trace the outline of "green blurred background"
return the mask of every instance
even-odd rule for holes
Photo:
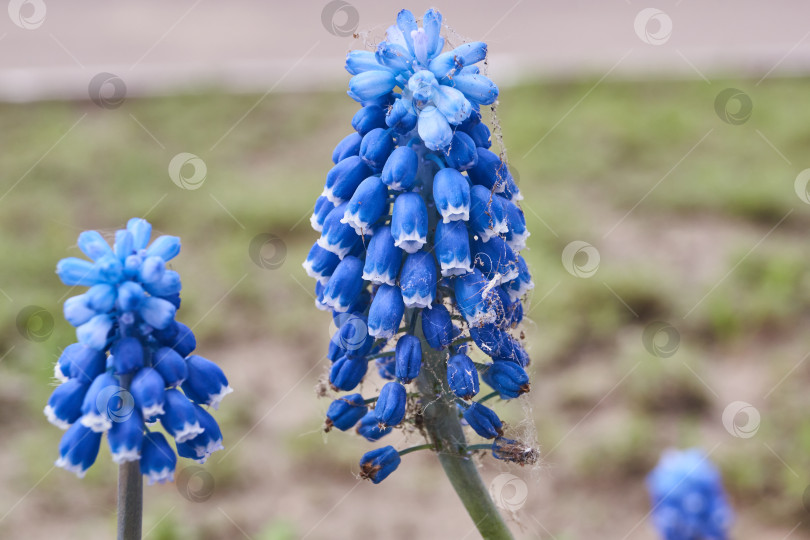
[[[543,462],[532,470],[481,459],[485,483],[510,473],[528,488],[523,501],[514,492],[499,495],[517,506],[510,523],[519,538],[654,538],[643,479],[666,447],[700,446],[720,468],[737,515],[734,538],[806,538],[810,433],[807,359],[810,286],[805,245],[810,212],[793,187],[805,165],[810,129],[805,107],[810,81],[803,77],[733,78],[601,78],[590,74],[565,78],[528,78],[502,88],[497,114],[532,235],[524,254],[535,277],[524,328],[531,354],[532,393],[520,404],[496,404],[499,413],[517,427],[536,426]],[[7,538],[103,538],[114,534],[115,470],[106,447],[84,481],[52,466],[61,433],[40,414],[53,386],[53,363],[75,333],[61,316],[61,304],[70,293],[53,272],[58,259],[79,254],[75,237],[85,228],[110,233],[134,216],[146,217],[159,232],[181,236],[184,250],[171,266],[183,276],[183,303],[177,318],[196,328],[200,353],[222,365],[235,389],[217,413],[227,446],[201,469],[189,469],[179,484],[146,487],[144,530],[147,538],[472,538],[477,534],[431,455],[408,455],[399,471],[378,487],[356,481],[357,460],[369,444],[350,434],[320,432],[328,399],[316,399],[314,388],[325,373],[330,316],[313,308],[312,283],[299,265],[318,235],[308,227],[312,205],[321,190],[334,144],[348,133],[356,106],[336,84],[333,91],[241,94],[210,90],[159,97],[128,97],[118,109],[104,109],[87,100],[55,100],[0,105],[0,215],[1,227],[0,301],[0,536]],[[166,165],[178,152],[193,152],[206,162],[207,176],[198,190],[183,190],[170,181]],[[596,274],[583,279],[566,271],[560,256],[566,245],[578,239],[594,246],[601,257]],[[738,88],[753,104],[752,116],[736,126],[716,111],[716,96],[726,88]],[[749,404],[761,416],[749,438],[736,436],[722,413],[737,400]],[[262,254],[285,262],[276,269],[260,268],[249,255],[251,239],[269,233],[283,240],[283,250]],[[18,314],[32,304],[49,315],[24,321]],[[46,340],[25,339],[44,319]],[[330,60],[339,66],[348,39]],[[419,440],[415,435],[395,436],[403,443]],[[665,322],[670,333],[650,333]],[[379,381],[363,386],[370,395]]]

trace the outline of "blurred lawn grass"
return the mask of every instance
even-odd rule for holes
[[[805,333],[810,297],[806,250],[796,249],[810,218],[792,187],[810,139],[810,124],[797,110],[810,88],[809,80],[768,80],[756,87],[749,81],[604,82],[577,106],[579,99],[593,88],[594,81],[526,85],[503,89],[498,113],[513,170],[519,177],[531,237],[526,255],[537,284],[528,332],[538,373],[570,370],[594,349],[607,358],[617,353],[616,336],[654,320],[676,320],[691,363],[698,371],[719,347],[734,349],[774,335],[793,340]],[[5,360],[0,403],[38,416],[49,391],[45,384],[60,349],[73,340],[73,330],[61,318],[61,301],[68,292],[52,271],[59,258],[77,254],[76,235],[84,229],[114,230],[132,216],[146,216],[158,231],[181,236],[185,248],[173,264],[185,279],[181,320],[198,324],[198,336],[208,345],[271,337],[292,343],[311,341],[313,325],[327,326],[329,317],[312,310],[311,285],[299,264],[316,237],[307,220],[330,165],[331,147],[347,133],[355,105],[341,93],[253,96],[201,95],[129,100],[120,109],[102,110],[89,103],[0,104],[0,170],[4,170],[0,246],[7,259],[0,269],[0,286],[13,301],[0,297],[0,355],[14,348]],[[651,463],[649,449],[657,416],[686,410],[679,425],[687,440],[696,438],[694,423],[710,409],[711,397],[689,373],[667,366],[647,364],[644,384],[631,385],[624,399],[633,415],[621,431],[581,456],[580,467],[590,474],[607,458],[625,475],[641,475]],[[775,492],[782,495],[780,514],[800,512],[799,484],[762,450],[750,450],[725,464],[735,495],[747,500]],[[677,248],[696,259],[718,257],[722,268],[700,281],[656,257],[657,233],[708,219],[708,246]],[[800,381],[788,381],[771,406],[783,413],[767,427],[790,463],[809,465],[810,425],[797,411],[795,396],[803,393]],[[603,250],[598,279],[575,279],[559,263],[564,245],[581,238]],[[713,108],[718,90],[732,86],[749,91],[755,106],[751,119],[740,127],[721,122]],[[208,175],[200,190],[181,190],[167,177],[168,162],[177,152],[194,152],[206,162]],[[55,318],[54,334],[46,342],[32,343],[21,338],[14,321],[20,309],[29,304],[45,307]],[[57,444],[56,429],[33,432],[10,443],[25,459],[29,476],[35,479],[49,461],[40,455]],[[258,233],[273,233],[285,241],[288,259],[279,270],[262,270],[252,263],[247,247]],[[588,391],[571,384],[562,406],[581,410],[590,406]],[[759,251],[747,253],[791,209],[797,210]],[[732,267],[736,269],[701,301],[687,319],[681,317]],[[550,433],[565,432],[564,424],[538,420]],[[268,538],[286,534],[285,523],[268,527]],[[740,234],[712,236],[712,223]],[[0,412],[2,422],[14,423],[11,415]],[[799,425],[800,444],[790,444]],[[315,334],[326,344],[326,330]]]

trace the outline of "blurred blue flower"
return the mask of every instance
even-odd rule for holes
[[[69,257],[57,263],[57,273],[66,285],[90,287],[87,291],[64,301],[65,319],[76,328],[78,342],[65,348],[55,367],[55,376],[64,383],[53,392],[44,411],[49,421],[66,431],[60,444],[57,465],[82,476],[95,460],[102,435],[106,432],[114,463],[140,461],[141,472],[152,482],[172,481],[177,457],[162,434],[150,430],[147,424],[159,421],[179,445],[191,441],[206,454],[221,448],[222,436],[215,420],[196,403],[216,408],[223,397],[232,391],[222,370],[212,362],[190,353],[196,348],[196,339],[189,328],[175,320],[181,286],[179,274],[166,266],[180,252],[180,239],[172,236],[160,236],[150,243],[153,227],[143,219],[132,218],[124,229],[116,232],[114,246],[110,246],[99,232],[87,231],[79,234],[78,247],[91,261]],[[325,272],[324,263],[320,263],[318,272]]]
[[[728,538],[729,529],[733,520],[733,513],[722,485],[722,480],[719,472],[702,450],[695,448],[685,450],[669,450],[664,452],[659,462],[647,478],[647,487],[651,498],[653,522],[663,540],[724,540]]]

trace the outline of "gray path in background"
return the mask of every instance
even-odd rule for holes
[[[348,81],[340,60],[347,50],[363,46],[362,40],[338,35],[356,28],[374,30],[379,37],[403,4],[419,15],[434,2],[396,2],[389,0],[356,0],[335,4],[324,0],[291,2],[235,0],[116,1],[106,0],[10,0],[7,14],[0,12],[0,100],[23,101],[53,98],[87,98],[91,79],[103,72],[114,74],[119,80],[106,76],[95,79],[102,95],[112,100],[125,84],[127,96],[219,88],[239,93],[342,87]],[[810,4],[806,0],[760,1],[710,1],[684,0],[653,3],[641,0],[506,0],[502,2],[474,0],[435,1],[451,27],[490,44],[490,74],[502,84],[529,77],[562,78],[580,76],[627,78],[660,76],[706,78],[722,75],[746,75],[758,78],[810,72]]]

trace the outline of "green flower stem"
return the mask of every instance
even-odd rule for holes
[[[467,444],[454,400],[454,396],[445,390],[449,387],[446,378],[446,352],[433,350],[426,343],[419,327],[416,332],[422,342],[423,362],[421,373],[417,381],[425,406],[423,413],[425,431],[430,445],[436,448],[438,458],[448,478],[483,538],[489,540],[511,540],[513,537],[487,490],[469,453],[470,448]]]
[[[493,391],[485,396],[478,400],[478,403],[482,403],[490,399],[498,396],[499,394],[497,391]]]
[[[142,536],[143,490],[143,483],[139,461],[130,461],[119,466],[117,516],[118,520],[117,527],[117,539],[122,540],[140,540]],[[120,382],[124,388],[128,388],[131,381],[131,375],[123,375]]]
[[[402,456],[416,451],[428,449],[434,449],[434,445],[430,443],[425,444],[412,447],[402,450],[398,452],[400,456]]]

